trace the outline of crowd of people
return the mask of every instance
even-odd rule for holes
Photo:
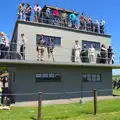
[[[8,53],[9,47],[9,40],[7,36],[4,32],[0,32],[0,38],[1,36],[0,41],[0,59],[2,59],[6,58],[6,57]]]
[[[92,44],[91,43],[91,47],[89,49],[88,47],[85,43],[83,46],[84,47],[81,47],[78,40],[76,40],[75,43],[72,54],[72,58],[74,59],[73,62],[79,63],[83,62],[81,63],[93,63],[114,64],[114,55],[112,47],[110,45],[108,49],[103,44],[101,45],[101,49],[100,53],[99,53],[96,55],[97,52]],[[54,53],[55,43],[54,38],[50,37],[49,38],[48,42],[45,41],[43,36],[45,35],[41,34],[40,35],[40,36],[38,40],[37,41],[37,45],[36,49],[38,54],[37,56],[37,60],[43,61],[44,53],[45,53],[45,49],[47,48],[48,58],[50,59],[51,55],[54,62],[55,61],[55,57]],[[21,37],[21,43],[20,52],[23,60],[25,60],[25,56],[26,40],[25,36],[22,32]]]
[[[85,18],[85,13],[82,13],[79,18],[74,11],[71,13],[69,15],[65,9],[63,9],[63,12],[59,11],[57,8],[53,10],[52,10],[49,8],[47,8],[43,13],[43,11],[40,5],[38,4],[36,4],[34,8],[34,22],[41,22],[49,24],[58,25],[65,27],[69,27],[85,30],[94,32],[104,34],[105,22],[106,21],[102,20],[100,22],[97,20],[94,22],[91,18],[90,16],[86,17]],[[21,20],[27,21],[31,21],[32,12],[33,10],[30,4],[21,3],[19,6],[18,11],[18,19]],[[80,23],[78,26],[78,22]]]
[[[83,48],[81,48],[80,44],[79,46],[79,41],[77,40],[75,41],[74,50],[74,62],[80,63],[78,62],[87,63],[101,63],[106,64],[106,63],[110,64],[114,64],[114,53],[112,52],[113,50],[111,46],[110,45],[108,49],[107,50],[104,44],[101,45],[101,49],[100,54],[99,52],[96,57],[96,53],[97,53],[93,45],[91,43],[91,47],[89,49],[85,43],[83,46]]]

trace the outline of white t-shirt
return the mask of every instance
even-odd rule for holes
[[[95,53],[95,48],[93,47],[94,48],[89,48],[89,53]]]
[[[38,11],[38,8],[40,12],[41,11],[41,7],[39,6],[35,6],[34,8],[35,12]]]
[[[76,54],[80,54],[80,45],[74,45],[75,53]]]
[[[27,41],[25,37],[21,37],[20,45],[26,45],[26,41]]]
[[[99,24],[104,25],[105,23],[105,21],[103,21]]]

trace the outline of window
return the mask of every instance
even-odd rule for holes
[[[36,82],[61,82],[61,74],[59,73],[37,73],[36,76]]]
[[[87,41],[83,40],[82,41],[82,48],[84,44],[86,44],[88,49],[91,47],[91,43],[93,45],[96,50],[100,50],[100,42]]]
[[[100,82],[101,80],[101,75],[99,74],[82,74],[82,80],[85,82]]]
[[[55,43],[55,45],[59,46],[60,44],[61,46],[61,37],[49,36],[45,35],[43,36],[45,41],[48,42],[49,37],[53,38],[53,39]],[[36,43],[39,39],[40,37],[41,36],[37,34],[36,37]]]

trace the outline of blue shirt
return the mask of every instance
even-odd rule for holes
[[[49,48],[54,48],[55,45],[54,42],[49,43],[48,41],[47,46]]]
[[[70,13],[70,17],[72,21],[76,21],[77,18],[75,14],[72,13],[71,15]]]

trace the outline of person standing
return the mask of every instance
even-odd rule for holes
[[[108,50],[107,48],[108,56],[108,64],[112,64],[112,50],[113,50],[111,46],[109,46]]]
[[[5,44],[6,34],[3,32],[0,33],[0,34],[2,38],[1,37],[0,46],[1,54],[0,58],[3,59],[4,59],[5,55]]]
[[[55,46],[54,41],[50,36],[48,43],[47,44],[48,57],[49,60],[50,58],[50,53],[52,56],[53,61],[55,61],[54,52],[53,51]]]
[[[102,44],[101,47],[101,53],[100,51],[101,57],[101,63],[105,64],[106,62],[107,53],[107,49],[106,49],[104,44]]]
[[[91,43],[91,47],[89,49],[89,61],[90,63],[94,63],[95,61],[95,49],[93,45]]]
[[[6,57],[8,55],[9,45],[9,40],[6,34],[5,36],[5,42],[4,40],[5,46],[5,51],[4,56]]]
[[[25,13],[26,11],[25,15],[26,13],[26,21],[30,21],[30,19],[32,11],[32,6],[31,8],[30,4],[27,4],[26,7]]]
[[[20,20],[24,20],[25,9],[25,5],[26,4],[22,3],[19,5],[18,12],[18,19]]]
[[[85,29],[85,16],[84,18],[85,14],[86,13],[82,13],[80,17],[80,29],[83,29],[81,30]]]
[[[37,3],[35,7],[34,8],[34,18],[35,22],[38,22],[38,18],[39,16],[38,15],[40,14],[41,8],[39,4]]]
[[[60,14],[57,8],[54,10],[53,9],[53,13],[54,23],[52,24],[57,25],[58,25],[59,21],[58,23],[60,15]]]
[[[44,52],[46,45],[46,43],[43,37],[43,34],[41,34],[40,37],[37,42],[37,50],[38,54],[37,57],[37,61],[41,60],[42,62],[43,60]]]
[[[99,24],[98,20],[96,20],[95,27],[95,32],[98,33]]]
[[[75,54],[75,61],[76,63],[80,62],[80,48],[81,50],[79,43],[77,39],[75,42],[74,48]]]
[[[104,29],[105,21],[103,20],[101,20],[100,25],[100,33],[103,34],[104,34]]]
[[[26,39],[24,35],[24,33],[21,34],[20,47],[20,53],[22,57],[22,60],[25,60],[25,53],[26,43]]]
[[[88,55],[88,51],[87,46],[88,45],[84,44],[81,52],[81,61],[84,63],[89,63]]]
[[[77,15],[76,17],[74,10],[73,13],[71,13],[69,17],[70,17],[71,22],[72,26],[70,27],[75,28],[76,28],[76,27]]]

